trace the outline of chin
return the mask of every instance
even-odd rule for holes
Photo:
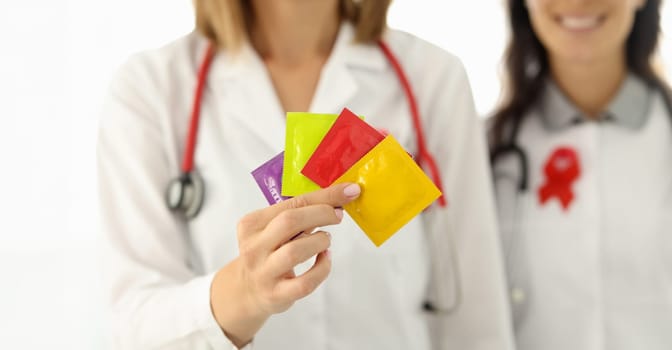
[[[556,52],[550,53],[555,57],[559,59],[564,62],[575,64],[587,64],[598,63],[601,57],[605,57],[599,54],[599,50],[596,50],[595,45],[584,44],[586,45],[572,45],[564,47],[558,50],[553,50]]]

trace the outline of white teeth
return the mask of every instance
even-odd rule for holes
[[[591,29],[597,26],[600,21],[598,16],[564,16],[560,18],[560,23],[565,27],[571,30],[582,30]]]

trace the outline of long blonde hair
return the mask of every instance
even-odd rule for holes
[[[194,0],[196,19],[196,29],[202,34],[214,42],[218,47],[236,50],[246,40],[248,33],[248,23],[253,15],[248,0]],[[342,19],[352,22],[355,27],[355,41],[363,43],[373,42],[380,39],[386,26],[387,13],[391,0],[340,0],[340,10]]]

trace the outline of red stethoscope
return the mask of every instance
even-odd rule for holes
[[[194,168],[194,157],[203,91],[208,72],[215,53],[214,45],[209,44],[205,56],[199,68],[197,86],[195,92],[186,145],[184,152],[180,176],[170,182],[166,194],[166,201],[169,208],[183,213],[187,219],[191,219],[197,216],[203,204],[205,193],[205,185],[203,179]],[[406,75],[399,62],[386,43],[378,41],[378,45],[393,68],[398,78],[406,96],[408,102],[417,141],[418,155],[414,158],[420,166],[424,161],[429,168],[433,181],[442,193],[443,189],[439,170],[433,157],[427,149],[418,109],[417,102]],[[441,207],[446,207],[446,201],[443,195],[438,200]]]

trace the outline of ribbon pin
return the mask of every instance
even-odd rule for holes
[[[556,197],[560,202],[565,211],[568,209],[574,198],[571,186],[576,179],[580,176],[580,168],[578,156],[574,149],[567,147],[560,147],[555,150],[547,161],[544,168],[544,172],[546,176],[546,182],[539,188],[538,193],[540,205],[544,205],[551,198]]]

